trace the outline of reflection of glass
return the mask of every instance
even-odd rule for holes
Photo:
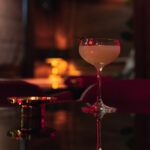
[[[102,91],[101,75],[100,75],[102,70],[104,66],[114,61],[118,56],[120,52],[120,44],[118,40],[109,39],[91,38],[82,38],[81,40],[80,38],[79,48],[79,52],[81,57],[86,61],[91,64],[96,68],[97,72],[97,98],[95,103],[91,106],[89,108],[96,118],[97,128],[97,141],[96,150],[101,150],[101,137],[100,133],[101,125],[101,118],[102,118],[104,114],[112,112],[116,111],[115,110],[115,108],[109,107],[104,104],[102,100]]]

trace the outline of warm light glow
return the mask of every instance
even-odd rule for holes
[[[77,69],[74,63],[72,62],[69,63],[68,75],[73,76],[77,76],[81,75],[81,71]]]
[[[55,34],[56,47],[59,49],[63,49],[62,50],[64,49],[64,51],[67,47],[67,38],[64,32],[63,34],[63,31],[57,30]]]
[[[46,63],[50,64],[51,68],[51,72],[49,76],[50,84],[51,82],[51,87],[55,89],[65,87],[64,80],[64,79],[66,76],[75,75],[79,75],[81,74],[79,70],[77,70],[74,64],[75,63],[72,63],[61,58],[48,58],[47,60],[46,58]]]
[[[66,124],[68,120],[68,117],[66,111],[60,110],[61,111],[57,111],[55,114],[55,119],[54,123],[55,125],[60,127]]]
[[[55,89],[61,88],[65,87],[63,78],[59,75],[53,75],[52,73],[49,77],[51,85],[52,88]]]
[[[66,74],[68,65],[67,61],[63,60],[65,59],[59,58],[48,58],[47,60],[46,58],[46,63],[50,64],[51,68],[51,73],[56,75],[57,73],[57,75],[60,74],[61,75]]]
[[[49,64],[50,64],[51,68],[51,74],[49,76],[50,81],[51,85],[51,86],[53,89],[57,89],[65,86],[64,83],[63,75],[64,76],[66,74],[68,65],[66,61],[61,58],[49,58],[45,60],[47,61],[46,62]]]

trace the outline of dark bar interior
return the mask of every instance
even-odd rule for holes
[[[150,1],[142,0],[42,0],[1,0],[0,3],[0,121],[0,150],[104,150],[147,150],[150,145],[150,70],[150,61],[150,8],[149,10]]]

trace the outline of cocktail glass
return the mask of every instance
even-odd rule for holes
[[[87,62],[91,64],[96,68],[97,74],[97,90],[96,101],[93,105],[89,106],[88,107],[92,113],[96,118],[96,131],[97,137],[96,146],[96,150],[102,150],[101,145],[101,120],[103,116],[107,113],[115,112],[116,110],[115,108],[107,106],[103,103],[102,96],[102,88],[101,73],[104,67],[112,62],[116,60],[120,53],[120,43],[118,39],[111,39],[93,38],[88,38],[84,37],[86,38],[81,38],[79,42],[79,53],[82,58]]]

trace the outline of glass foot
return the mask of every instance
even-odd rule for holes
[[[108,113],[112,113],[116,112],[116,108],[112,107],[110,107],[106,105],[101,101],[100,104],[100,108],[99,106],[100,111],[99,112],[100,118],[103,118],[104,115]]]
[[[116,112],[116,108],[112,107],[110,107],[106,105],[101,101],[97,102],[96,102],[92,105],[88,103],[86,103],[86,106],[82,107],[82,111],[85,113],[93,114],[94,116],[100,118],[100,119],[103,118],[104,115],[108,113],[112,113]]]

